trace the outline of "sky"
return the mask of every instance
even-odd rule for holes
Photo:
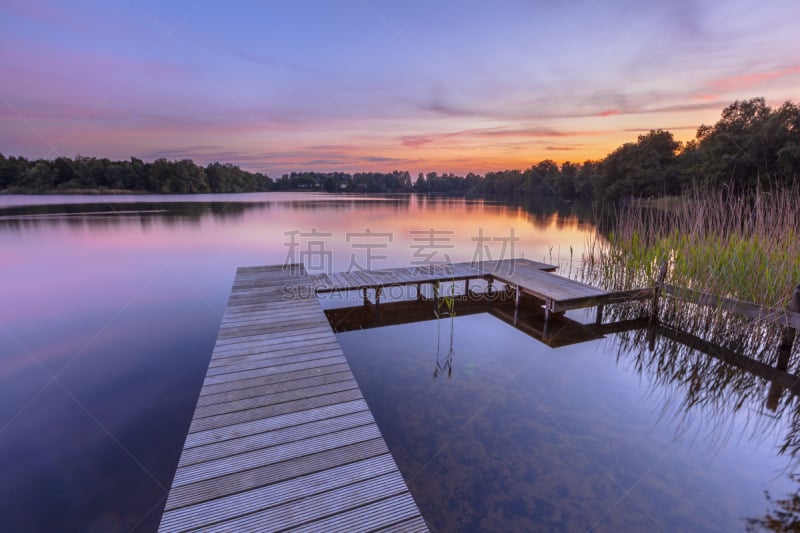
[[[600,158],[651,129],[668,129],[682,142],[693,138],[699,125],[716,123],[723,108],[734,101],[763,96],[771,106],[800,99],[800,19],[796,0],[589,0],[585,1],[305,0],[74,1],[0,0],[0,153],[38,159],[80,155],[121,159],[191,158],[197,163],[228,162],[275,177],[291,171],[388,171],[478,173],[506,169],[524,169],[544,159],[578,162]]]

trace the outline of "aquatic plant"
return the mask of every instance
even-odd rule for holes
[[[442,374],[446,371],[448,377],[452,376],[452,364],[454,352],[454,320],[456,315],[455,310],[455,279],[450,282],[448,293],[442,297],[440,293],[441,284],[437,281],[434,285],[435,304],[434,309],[434,314],[437,320],[436,343],[436,362],[433,377],[435,378]],[[450,333],[448,354],[445,357],[444,362],[440,362],[440,352],[441,320],[446,317],[450,317]]]
[[[622,204],[601,223],[605,235],[598,234],[588,244],[581,274],[584,280],[614,291],[654,285],[661,262],[668,261],[668,285],[708,293],[718,300],[731,298],[771,308],[786,309],[800,278],[800,188],[794,187],[734,196],[725,190],[709,191],[698,189],[667,202],[644,199],[633,199]],[[744,321],[720,308],[692,304],[681,298],[662,298],[660,312],[662,320],[705,338],[719,340],[728,347],[752,355],[761,354],[762,360],[768,361],[774,357],[774,347],[783,329],[772,324]]]

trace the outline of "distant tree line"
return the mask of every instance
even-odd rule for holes
[[[326,173],[309,171],[305,172],[293,172],[289,174],[285,174],[275,182],[273,189],[277,191],[298,190],[323,190],[327,192],[365,192],[372,193],[411,192],[413,188],[410,174],[406,171],[395,171],[389,173],[373,172],[365,172],[352,174],[341,172],[330,172]]]
[[[162,158],[149,163],[133,157],[128,161],[118,161],[78,156],[74,159],[66,157],[60,157],[52,161],[42,160],[28,160],[22,157],[6,157],[0,153],[0,191],[24,193],[71,191],[121,191],[164,193],[214,193],[264,191],[272,189],[272,180],[264,174],[247,172],[232,164],[211,163],[204,168],[187,159],[172,162]]]
[[[695,139],[684,144],[675,140],[671,132],[659,129],[638,136],[636,141],[621,146],[601,160],[558,164],[551,160],[542,161],[525,170],[507,170],[462,176],[452,174],[420,173],[415,181],[406,171],[349,173],[339,172],[291,172],[274,181],[262,174],[248,172],[229,164],[212,163],[206,167],[197,166],[191,160],[169,161],[162,159],[149,163],[133,158],[128,162],[83,157],[33,161],[0,155],[0,192],[39,192],[87,189],[142,191],[164,193],[228,192],[307,190],[378,193],[401,192],[441,193],[477,196],[492,195],[538,197],[553,197],[565,200],[597,198],[615,199],[628,197],[674,195],[694,186],[728,187],[732,192],[795,183],[800,177],[800,107],[788,101],[776,108],[768,106],[763,97],[735,102],[724,109],[719,121],[712,126],[700,125]]]

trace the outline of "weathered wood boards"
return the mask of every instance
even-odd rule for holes
[[[513,272],[518,268],[549,272],[555,270],[556,266],[523,259],[511,260],[453,263],[432,263],[427,265],[375,270],[364,270],[336,273],[310,275],[315,290],[319,293],[368,289],[374,289],[382,287],[412,285],[493,277],[499,279],[503,276]]]
[[[293,530],[316,531],[427,531],[426,525],[402,478],[352,374],[302,265],[239,268],[161,521],[159,531],[274,531]]]
[[[357,290],[379,290],[384,287],[418,284],[432,284],[475,279],[485,279],[492,283],[498,281],[516,290],[530,295],[543,301],[546,313],[560,313],[568,310],[652,298],[653,288],[615,292],[611,292],[554,274],[555,266],[524,259],[512,259],[469,263],[435,264],[429,266],[315,275],[310,276],[315,289],[318,293]]]

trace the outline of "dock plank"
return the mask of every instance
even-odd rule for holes
[[[165,531],[178,531],[180,527],[187,529],[194,529],[211,524],[215,524],[248,515],[263,508],[259,502],[267,501],[273,506],[281,505],[289,502],[378,476],[393,471],[393,462],[389,453],[332,468],[326,471],[317,472],[245,492],[234,494],[203,503],[166,512],[162,522]]]
[[[182,531],[281,530],[298,527],[316,532],[343,527],[350,530],[376,529],[410,521],[425,524],[382,437],[316,295],[320,287],[374,286],[378,280],[369,274],[353,273],[310,278],[301,265],[239,268],[237,272],[162,517],[159,531]]]

